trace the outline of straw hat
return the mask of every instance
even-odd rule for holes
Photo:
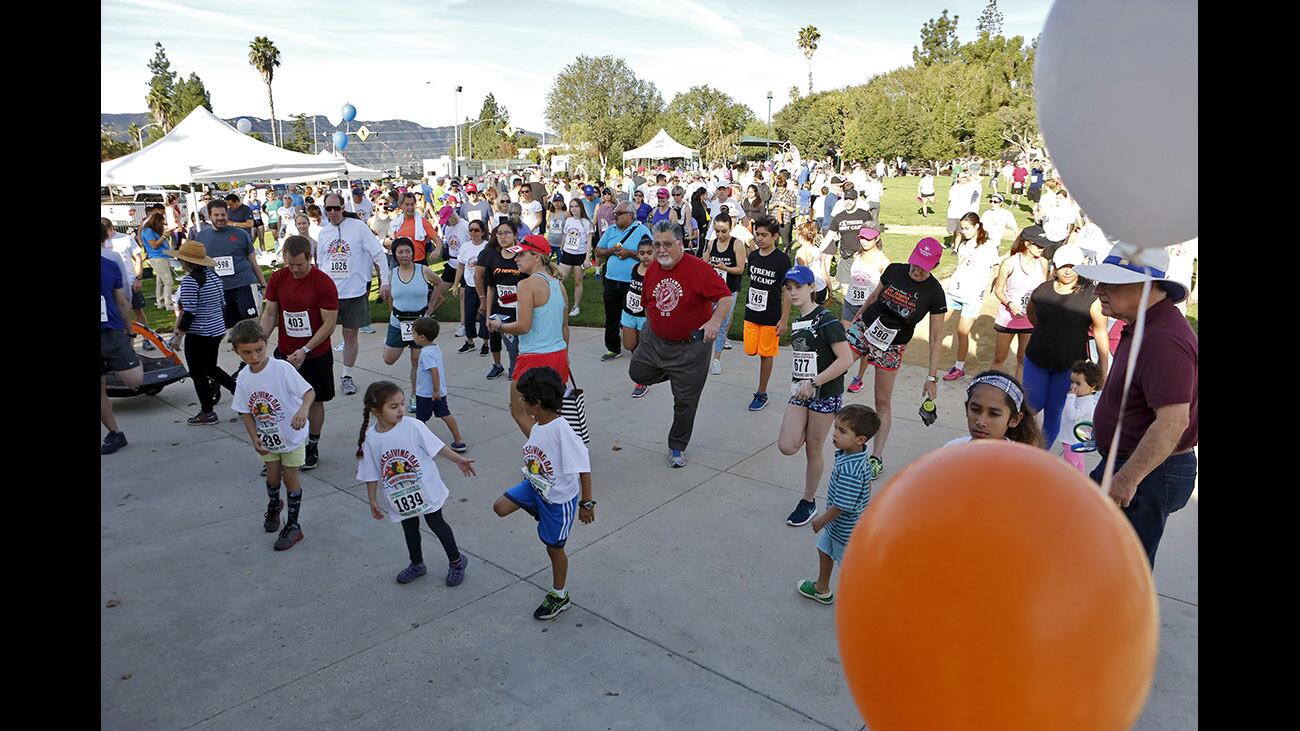
[[[197,265],[209,267],[216,267],[216,262],[208,256],[204,244],[186,238],[179,249],[175,251],[169,250],[163,250],[166,255]]]

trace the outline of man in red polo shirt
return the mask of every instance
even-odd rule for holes
[[[305,236],[295,235],[287,238],[284,245],[285,267],[275,272],[269,279],[265,299],[267,304],[258,323],[269,340],[273,330],[279,326],[280,333],[273,355],[292,364],[314,390],[317,397],[308,410],[309,434],[304,470],[316,468],[319,459],[318,446],[325,416],[324,403],[334,398],[333,361],[330,337],[338,321],[339,299],[336,285],[331,278],[312,264],[309,258],[313,242]]]
[[[648,385],[670,381],[674,398],[674,418],[668,437],[670,467],[685,467],[684,451],[690,439],[700,395],[707,379],[711,346],[732,307],[734,299],[724,279],[719,277],[709,264],[698,258],[685,256],[684,231],[678,223],[661,222],[652,227],[655,258],[645,273],[642,298],[648,322],[629,365],[629,375],[634,383]]]
[[[1186,285],[1167,278],[1168,254],[1162,247],[1140,249],[1122,243],[1099,265],[1075,267],[1079,276],[1093,279],[1103,314],[1126,322],[1103,390],[1094,410],[1095,440],[1104,459],[1114,449],[1115,467],[1108,494],[1129,518],[1152,564],[1169,515],[1186,505],[1196,484],[1198,431],[1198,338],[1175,305],[1187,297]],[[1152,282],[1145,318],[1144,332],[1122,415],[1120,411],[1144,283]],[[1101,484],[1106,459],[1090,475]],[[1117,446],[1112,446],[1117,429],[1121,435]]]

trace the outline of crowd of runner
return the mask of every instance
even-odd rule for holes
[[[892,262],[883,247],[883,180],[917,173],[917,212],[930,215],[939,171],[876,159],[866,164],[800,161],[683,170],[626,168],[600,176],[512,173],[337,188],[307,186],[278,195],[263,189],[210,198],[186,220],[175,198],[148,212],[140,231],[126,236],[101,221],[101,370],[130,386],[142,381],[130,323],[144,319],[140,281],[147,266],[156,275],[155,304],[178,315],[171,347],[182,350],[200,405],[189,424],[215,424],[222,389],[229,391],[265,470],[268,502],[264,525],[282,551],[302,540],[300,471],[317,467],[326,409],[337,391],[353,396],[359,332],[371,332],[371,293],[389,305],[382,360],[392,366],[410,349],[407,388],[389,381],[371,382],[362,397],[357,479],[367,483],[372,515],[403,524],[410,564],[396,578],[403,584],[425,574],[418,523],[422,515],[448,555],[447,585],[463,582],[467,561],[441,511],[449,492],[432,460],[450,460],[468,477],[476,473],[448,400],[447,372],[465,370],[468,356],[492,357],[485,379],[508,378],[509,412],[524,436],[522,479],[493,505],[501,516],[522,508],[534,517],[552,565],[553,587],[533,616],[550,619],[567,607],[565,542],[576,517],[588,523],[596,517],[584,425],[570,408],[569,319],[580,314],[585,276],[593,271],[602,293],[606,365],[628,351],[632,399],[668,380],[674,405],[667,464],[682,469],[706,378],[722,372],[731,319],[743,319],[743,353],[758,360],[750,412],[764,409],[775,391],[786,403],[776,445],[784,455],[805,454],[805,489],[785,523],[818,530],[819,578],[798,584],[800,595],[830,604],[830,573],[883,470],[894,411],[896,379],[917,328],[924,326],[927,376],[920,394],[922,422],[933,423],[939,382],[968,379],[964,409],[970,439],[1006,439],[1056,451],[1082,471],[1081,441],[1108,450],[1118,422],[1125,426],[1111,497],[1128,512],[1153,561],[1165,517],[1186,502],[1182,487],[1155,500],[1140,488],[1155,479],[1185,478],[1197,434],[1196,340],[1186,322],[1164,314],[1198,295],[1191,282],[1197,242],[1144,251],[1149,260],[1109,255],[1111,243],[1082,213],[1047,163],[1029,158],[1007,161],[959,160],[950,164],[946,238],[920,237],[905,261]],[[1156,281],[1147,327],[1164,339],[1141,350],[1164,370],[1139,363],[1129,404],[1120,415],[1117,384],[1137,311],[1131,288]],[[965,372],[971,331],[989,296],[996,298],[993,368],[972,377]],[[464,340],[450,359],[440,350],[435,310],[453,299],[459,311],[453,337]],[[108,431],[101,452],[108,455],[127,445],[102,383],[101,418]],[[836,449],[823,511],[817,511],[828,437]],[[944,371],[943,328],[956,312],[953,364]],[[216,365],[223,339],[242,362],[234,375]],[[863,387],[869,366],[875,366],[869,405],[844,403]],[[772,373],[785,335],[792,351],[791,373]],[[1008,205],[1019,206],[1023,195],[1035,223],[1020,229]],[[944,257],[956,257],[956,271],[941,282],[934,273]],[[436,415],[450,442],[425,426]],[[1196,474],[1192,454],[1186,494]]]

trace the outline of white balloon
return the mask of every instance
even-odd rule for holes
[[[239,132],[243,134],[248,134],[251,130],[251,122],[245,118],[239,118],[236,123],[236,127]]]
[[[1087,214],[1111,235],[1140,247],[1163,247],[1198,236],[1199,173],[1198,144],[1198,8],[1195,0],[1055,0],[1040,37],[1035,72],[1038,117],[1046,146],[1067,188]]]

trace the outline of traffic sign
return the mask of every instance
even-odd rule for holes
[[[371,134],[372,134],[364,124],[356,133],[358,137],[362,142],[366,141]]]

